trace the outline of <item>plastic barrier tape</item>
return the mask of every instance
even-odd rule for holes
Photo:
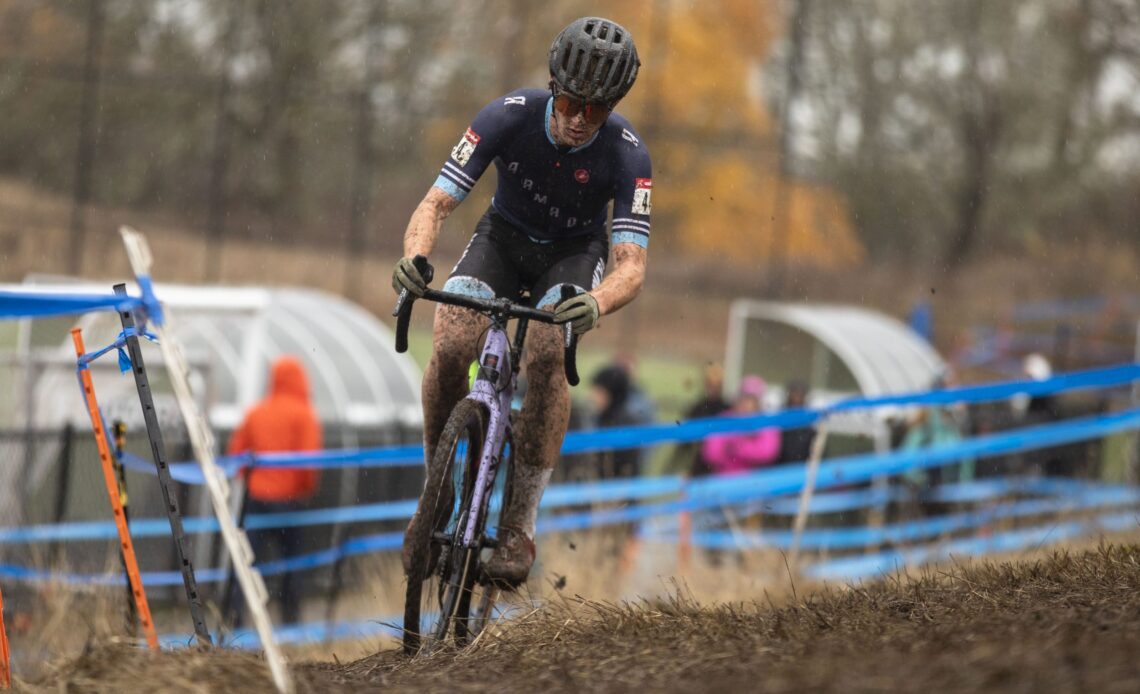
[[[715,417],[670,424],[655,424],[599,430],[569,432],[565,437],[562,449],[563,455],[627,448],[641,448],[670,443],[681,443],[701,440],[711,435],[748,432],[768,427],[785,429],[811,426],[823,416],[846,413],[883,406],[941,406],[959,403],[980,403],[1006,399],[1018,394],[1040,395],[1125,385],[1140,379],[1140,364],[1124,364],[1110,367],[1065,373],[1043,381],[1014,381],[976,386],[969,386],[919,393],[868,398],[852,398],[821,409],[790,410],[744,417]],[[256,455],[257,467],[305,467],[323,469],[350,467],[394,467],[423,465],[423,448],[419,445],[351,450]],[[188,483],[201,484],[201,474],[193,463],[176,463],[170,467],[175,478]],[[250,455],[220,458],[219,462],[231,477],[250,461]],[[140,472],[154,472],[135,458],[130,468]]]

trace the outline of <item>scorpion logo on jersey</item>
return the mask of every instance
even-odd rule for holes
[[[481,138],[469,127],[463,136],[453,149],[450,156],[461,166],[465,166],[474,152]]]

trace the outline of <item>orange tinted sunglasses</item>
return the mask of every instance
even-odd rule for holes
[[[591,126],[596,126],[605,122],[612,110],[611,105],[597,102],[589,102],[564,94],[554,93],[554,107],[559,113],[568,118],[574,118],[581,112],[587,124]]]

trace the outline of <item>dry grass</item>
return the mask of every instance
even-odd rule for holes
[[[1140,663],[1133,657],[1140,635],[1140,550],[1135,546],[1106,546],[1084,554],[1057,553],[1044,560],[932,571],[852,589],[823,590],[779,608],[765,602],[702,605],[683,592],[661,599],[619,605],[577,598],[555,601],[461,652],[408,661],[384,653],[344,667],[310,670],[307,677],[322,675],[343,686],[372,685],[402,689],[481,689],[491,672],[499,690],[728,690],[941,691],[1003,688],[1012,691],[1133,690],[1140,682]]]
[[[969,326],[976,324],[999,325],[1007,321],[1013,307],[1022,302],[1056,298],[1140,292],[1140,251],[1134,245],[1082,239],[1078,244],[1038,243],[1017,254],[981,254],[952,277],[934,265],[887,263],[823,272],[811,267],[788,268],[787,299],[860,304],[902,317],[916,300],[930,300],[937,317],[937,343],[946,354],[960,345]],[[590,347],[634,352],[652,344],[655,355],[704,361],[724,358],[723,340],[732,298],[764,296],[769,269],[726,266],[719,258],[697,258],[673,254],[662,244],[653,255],[646,287],[640,298],[623,311],[621,321],[605,321],[590,337]],[[268,237],[263,242],[233,241],[225,245],[217,275],[222,283],[306,286],[344,294],[352,272],[359,280],[358,295],[350,297],[381,317],[390,310],[389,274],[399,242],[389,238],[381,246],[391,250],[348,260],[339,244],[322,247],[288,245]],[[91,209],[83,274],[92,279],[120,281],[130,273],[116,230],[120,224],[132,224],[147,234],[156,257],[155,275],[160,281],[195,283],[207,281],[204,231],[183,219],[125,209]],[[69,252],[70,201],[7,178],[0,181],[0,281],[17,281],[27,273],[65,274]],[[470,234],[456,223],[447,228],[435,261],[440,269],[452,266]],[[417,325],[427,327],[431,312],[418,312]],[[382,210],[382,215],[403,216],[411,210]]]
[[[629,577],[611,543],[593,542],[570,551],[567,537],[563,549],[546,542],[543,568],[526,595],[515,600],[510,619],[499,621],[467,649],[408,660],[391,644],[356,661],[342,644],[322,663],[295,651],[294,670],[301,691],[443,690],[482,691],[491,683],[500,691],[638,690],[877,691],[1074,691],[1132,691],[1140,686],[1140,661],[1133,657],[1140,642],[1140,547],[1134,544],[1101,544],[1088,550],[1039,551],[1029,560],[949,565],[851,587],[807,585],[773,569],[771,558],[748,557],[739,565],[695,566],[688,580],[663,581],[658,596],[613,603],[614,593]],[[46,676],[17,683],[27,691],[140,691],[161,687],[165,692],[272,691],[267,669],[258,656],[249,653],[182,650],[154,655],[114,640],[89,638],[80,656],[59,660]],[[731,598],[699,600],[690,587],[747,575],[767,571],[771,585],[746,587]],[[578,557],[571,573],[559,573],[566,565],[559,552]]]

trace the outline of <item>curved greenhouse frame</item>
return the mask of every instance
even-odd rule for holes
[[[757,301],[741,299],[732,303],[726,348],[725,377],[727,392],[734,393],[743,375],[757,374],[770,384],[772,397],[781,396],[790,380],[804,381],[810,389],[809,405],[818,406],[842,398],[856,395],[877,396],[929,390],[946,371],[946,363],[930,345],[904,323],[881,313],[859,307]],[[877,449],[886,449],[889,439],[885,420],[898,415],[898,408],[884,407],[869,411],[869,416],[833,418],[833,429],[871,437]]]
[[[214,429],[231,430],[237,426],[246,409],[263,396],[272,360],[287,353],[300,358],[307,368],[314,404],[323,422],[340,424],[345,429],[374,429],[394,424],[413,428],[421,426],[420,371],[410,357],[394,352],[392,331],[364,308],[333,294],[302,288],[247,288],[156,285],[155,292],[170,315],[175,336],[190,362],[195,390]],[[32,401],[27,423],[39,428],[84,423],[86,416],[75,393],[74,355],[67,329],[70,320],[38,321],[19,321],[14,361],[39,364],[28,393]],[[138,408],[132,379],[117,377],[113,355],[100,360],[94,370],[99,399],[113,409],[124,398]],[[111,343],[122,329],[116,314],[99,311],[76,317],[89,350]],[[106,284],[34,284],[40,292],[108,292]],[[161,374],[162,355],[157,349],[143,349],[159,400],[166,380]]]

